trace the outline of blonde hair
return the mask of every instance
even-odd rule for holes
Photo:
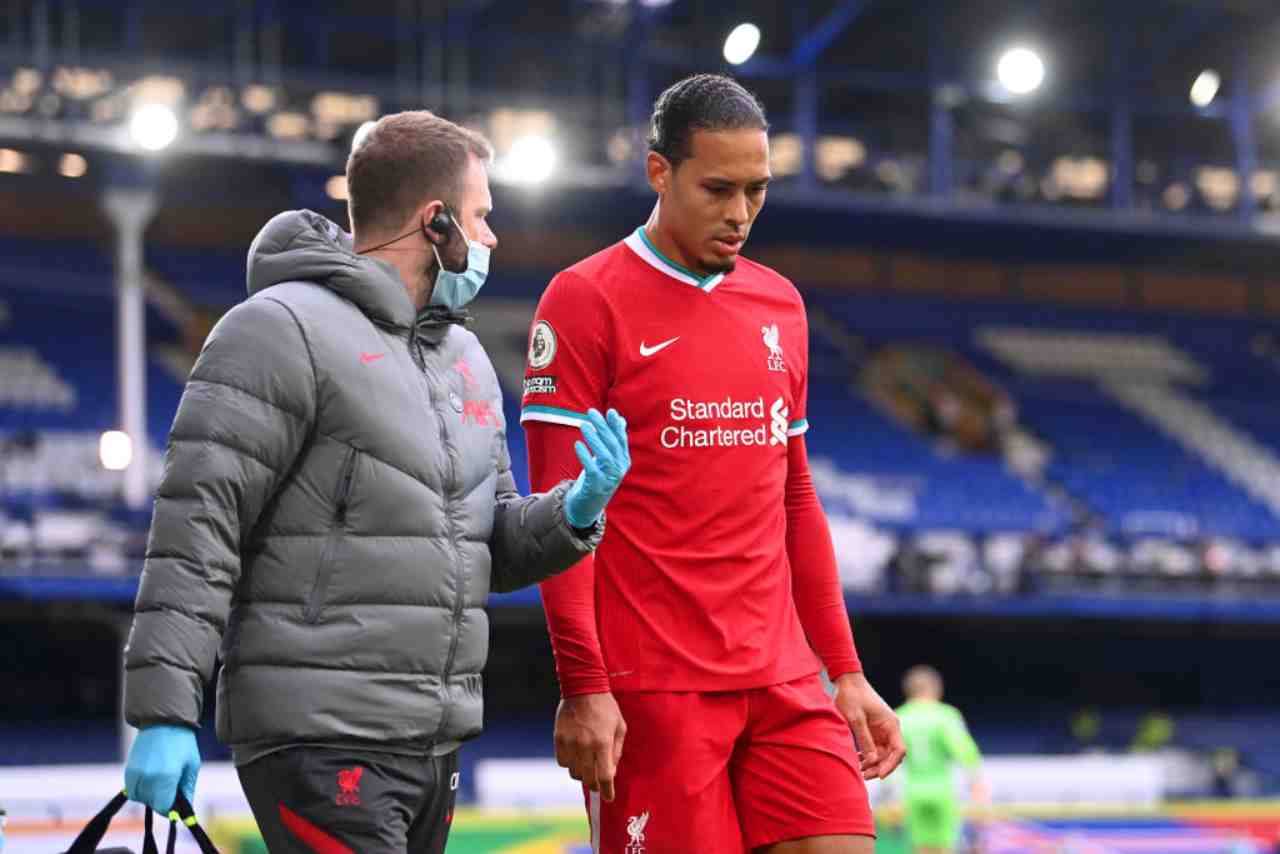
[[[909,700],[931,691],[942,694],[943,682],[940,673],[935,669],[926,665],[917,665],[906,672],[902,684],[904,694]]]

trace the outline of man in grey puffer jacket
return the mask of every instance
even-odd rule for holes
[[[347,167],[353,235],[308,210],[283,213],[265,225],[248,252],[248,297],[213,329],[189,379],[172,430],[126,657],[125,717],[140,729],[125,770],[128,795],[167,813],[178,789],[191,799],[199,763],[194,734],[217,656],[223,660],[217,695],[217,735],[232,748],[241,779],[270,851],[443,852],[457,783],[457,747],[482,730],[481,672],[488,652],[487,594],[524,587],[571,566],[597,546],[604,532],[603,508],[629,466],[624,422],[615,412],[584,429],[583,476],[540,495],[520,497],[511,475],[500,388],[487,355],[459,312],[480,287],[495,239],[485,220],[491,205],[485,166],[491,151],[484,138],[424,111],[385,116],[354,149]]]

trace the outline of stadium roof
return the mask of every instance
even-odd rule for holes
[[[70,0],[17,4],[0,23],[0,144],[54,164],[61,150],[131,154],[132,144],[122,130],[137,103],[158,99],[176,109],[182,131],[173,151],[337,170],[360,123],[385,112],[425,106],[487,130],[502,155],[527,136],[550,142],[564,165],[555,180],[586,186],[622,186],[635,181],[642,131],[653,97],[667,84],[693,71],[730,70],[761,95],[774,122],[774,167],[784,191],[972,207],[995,203],[1230,219],[1255,232],[1280,203],[1280,66],[1271,53],[1280,31],[1280,8],[1267,0],[1150,0],[1138,4],[1103,0],[920,0],[817,0],[718,2],[707,0],[341,0],[320,4],[291,0],[245,0],[224,4],[151,0]],[[1001,52],[1020,44],[1043,60],[1044,84],[1021,97],[996,82]],[[726,34],[743,21],[761,30],[759,50],[742,65],[729,66],[721,53]],[[41,161],[0,154],[0,172],[30,171]],[[1215,76],[1202,105],[1191,103],[1191,86],[1206,70]]]

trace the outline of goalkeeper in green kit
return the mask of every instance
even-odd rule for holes
[[[959,839],[962,822],[960,803],[955,791],[952,772],[959,764],[970,770],[972,798],[976,801],[986,801],[985,789],[977,773],[981,754],[957,708],[941,702],[944,688],[940,674],[931,667],[917,666],[908,671],[902,684],[908,701],[897,710],[907,751],[904,767],[906,771],[904,815],[908,836],[916,854],[940,854],[954,850]]]

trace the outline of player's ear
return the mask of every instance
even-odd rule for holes
[[[649,151],[646,157],[646,173],[649,184],[654,191],[660,195],[667,191],[673,170],[671,163],[662,155],[653,151]]]

